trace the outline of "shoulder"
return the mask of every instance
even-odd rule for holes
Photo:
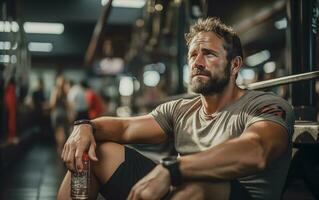
[[[182,98],[175,100],[170,101],[163,104],[161,105],[167,105],[173,107],[180,108],[178,109],[185,108],[189,108],[194,106],[200,103],[201,103],[200,97],[198,96],[195,97],[186,99]]]
[[[249,91],[248,95],[248,99],[247,103],[248,105],[252,105],[271,104],[276,104],[281,105],[288,108],[292,108],[292,107],[287,100],[284,99],[276,94],[271,92],[255,91]]]

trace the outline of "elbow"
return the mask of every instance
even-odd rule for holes
[[[255,165],[255,167],[258,171],[262,171],[266,169],[267,165],[267,161],[264,157],[259,159],[258,160]]]

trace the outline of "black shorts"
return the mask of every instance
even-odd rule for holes
[[[100,193],[108,200],[126,200],[129,193],[131,189],[137,182],[151,171],[156,165],[156,163],[149,159],[144,156],[131,148],[125,147],[125,161],[122,163],[120,165],[108,181],[108,182],[103,185],[100,189]],[[241,185],[239,181],[235,180],[236,181],[231,181],[231,189],[230,200],[247,200],[252,199],[248,191]]]

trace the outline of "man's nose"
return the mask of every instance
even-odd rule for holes
[[[205,62],[204,59],[203,54],[199,53],[196,57],[194,61],[193,67],[204,67],[205,66]]]

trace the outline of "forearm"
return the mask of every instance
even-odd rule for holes
[[[266,161],[265,154],[264,150],[258,140],[252,139],[247,139],[243,140],[240,138],[236,139],[233,139],[226,142],[206,151],[191,155],[183,156],[179,159],[181,160],[180,167],[182,173],[183,179],[188,180],[230,180],[245,176],[258,171],[262,170],[265,166]]]
[[[111,117],[102,117],[91,120],[96,130],[94,136],[97,141],[112,141],[125,144],[132,143],[160,143],[166,139],[166,135],[164,132],[151,115],[143,115],[145,116],[129,117],[125,118]]]
[[[95,133],[94,135],[95,139],[99,142],[104,141],[112,141],[120,143],[125,143],[124,140],[123,136],[127,128],[127,123],[125,119],[112,117],[100,117],[93,120],[91,120],[93,124],[95,129]]]

